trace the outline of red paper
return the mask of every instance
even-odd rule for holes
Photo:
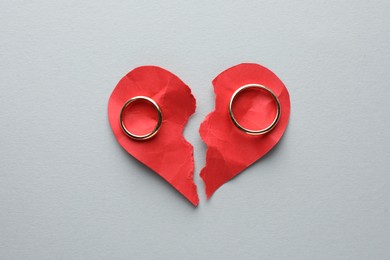
[[[235,66],[226,70],[217,76],[213,81],[216,98],[215,110],[207,116],[201,125],[199,131],[202,138],[208,147],[206,158],[206,165],[202,170],[200,174],[205,184],[207,198],[210,198],[213,193],[221,186],[270,151],[278,142],[282,136],[287,126],[290,113],[290,101],[288,91],[280,79],[271,71],[261,65],[245,63]],[[239,130],[233,123],[229,116],[228,107],[232,95],[238,88],[247,84],[259,84],[267,87],[273,91],[279,99],[281,106],[281,116],[278,123],[272,131],[263,135],[251,136]],[[234,104],[233,109],[234,114],[240,124],[249,129],[261,129],[269,125],[275,116],[276,108],[275,104],[271,96],[264,91],[260,91],[255,89],[248,89],[237,97]]]
[[[194,167],[193,148],[184,138],[182,134],[185,125],[195,110],[195,100],[191,93],[190,88],[171,72],[155,66],[143,66],[133,70],[123,77],[113,91],[108,104],[108,113],[110,125],[119,144],[130,154],[156,172],[174,187],[194,205],[196,206],[199,200],[193,178]],[[129,138],[121,129],[119,118],[121,109],[127,100],[136,96],[146,96],[152,98],[159,106],[163,115],[163,121],[160,129],[156,135],[150,139],[143,141],[137,141]],[[145,134],[153,129],[157,121],[156,110],[148,102],[136,102],[125,110],[124,119],[126,127],[135,134]]]

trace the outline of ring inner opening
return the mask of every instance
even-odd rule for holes
[[[232,109],[234,116],[236,120],[241,126],[250,130],[260,130],[266,128],[271,125],[276,116],[277,110],[276,104],[274,99],[272,95],[267,91],[263,89],[259,88],[247,88],[238,93],[235,98],[232,105]]]
[[[127,130],[133,134],[138,135],[145,135],[151,133],[155,128],[158,122],[158,114],[157,110],[153,104],[145,100],[139,99],[129,104],[125,109],[123,113],[123,121],[125,126]]]

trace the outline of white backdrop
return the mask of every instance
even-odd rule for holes
[[[2,1],[0,7],[0,259],[386,259],[390,259],[390,107],[388,103],[390,96],[390,1],[385,1],[172,1]],[[189,121],[184,134],[195,148],[195,177],[201,201],[198,208],[193,207],[167,183],[127,154],[117,143],[110,129],[107,117],[107,102],[112,90],[123,75],[139,65],[157,65],[172,71],[191,87],[197,102],[196,114]],[[199,124],[215,105],[211,80],[223,70],[240,62],[257,62],[274,71],[286,85],[290,92],[292,108],[289,127],[279,145],[261,160],[218,190],[209,202],[205,200],[203,183],[198,175],[204,164],[206,148],[198,134]]]

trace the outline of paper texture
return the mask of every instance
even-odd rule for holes
[[[199,131],[202,138],[208,147],[206,157],[206,165],[199,174],[205,183],[206,195],[209,199],[215,191],[221,186],[270,151],[278,142],[282,136],[287,126],[290,113],[290,101],[288,91],[280,79],[271,71],[261,65],[245,63],[235,66],[226,70],[216,77],[213,82],[214,90],[216,97],[215,110],[207,116],[201,125]],[[234,125],[229,116],[228,107],[232,95],[238,88],[247,84],[260,84],[265,86],[272,90],[279,99],[281,106],[281,116],[279,121],[275,128],[267,134],[255,136],[248,135],[241,131]],[[262,91],[248,90],[248,92],[243,93],[241,98],[237,98],[233,108],[233,112],[242,125],[251,129],[260,129],[269,125],[275,115],[276,107],[271,97]]]
[[[116,138],[120,145],[130,154],[144,164],[157,173],[174,187],[194,205],[198,204],[198,197],[196,187],[193,181],[194,164],[193,155],[193,146],[187,142],[182,135],[183,129],[189,118],[195,111],[196,104],[189,87],[176,76],[170,72],[161,68],[153,66],[143,66],[133,70],[123,77],[113,91],[108,104],[108,115],[110,124]],[[128,137],[121,129],[119,118],[121,109],[125,102],[135,96],[146,96],[151,98],[160,106],[163,116],[163,121],[160,130],[153,138],[143,141],[136,141]],[[127,128],[140,134],[146,133],[152,129],[156,119],[156,112],[151,105],[139,104],[134,107],[131,113],[125,114],[125,123]],[[147,115],[142,118],[137,116],[142,113]]]

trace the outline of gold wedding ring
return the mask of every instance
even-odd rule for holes
[[[231,119],[236,127],[240,130],[244,132],[249,135],[261,135],[270,132],[277,124],[279,120],[281,112],[281,108],[280,103],[278,98],[273,91],[266,87],[262,85],[256,84],[249,84],[241,87],[234,92],[230,100],[229,107],[229,114]],[[275,102],[276,108],[276,113],[275,117],[273,121],[268,127],[261,129],[248,129],[239,124],[234,115],[232,109],[233,104],[236,97],[239,93],[250,88],[255,88],[266,91],[267,92],[271,95]]]
[[[121,127],[124,133],[129,137],[135,140],[141,141],[149,139],[153,137],[159,130],[162,124],[162,113],[160,108],[156,102],[152,99],[148,97],[144,96],[137,96],[128,100],[123,106],[120,113],[120,121]],[[158,115],[158,120],[156,125],[154,129],[150,132],[146,134],[142,135],[137,135],[130,132],[126,127],[123,120],[123,115],[126,108],[132,103],[139,100],[141,100],[146,101],[152,104],[156,110]]]

